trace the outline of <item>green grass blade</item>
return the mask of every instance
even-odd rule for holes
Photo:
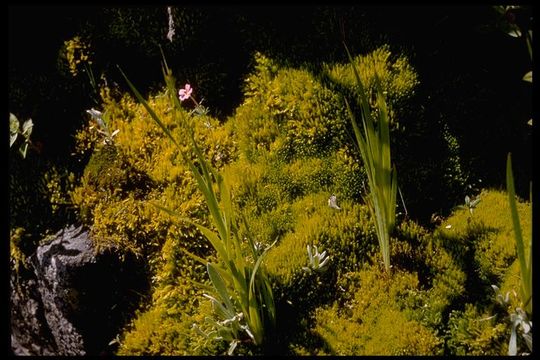
[[[397,191],[397,172],[391,162],[390,135],[388,111],[381,84],[377,76],[375,78],[377,97],[376,105],[378,109],[377,124],[372,114],[366,91],[363,85],[353,59],[346,45],[344,45],[358,86],[361,109],[363,134],[360,130],[346,98],[345,100],[349,114],[368,180],[369,188],[369,195],[366,200],[375,224],[375,228],[386,271],[390,270],[390,251],[389,247],[390,233],[395,225],[395,210]]]
[[[260,293],[262,294],[263,304],[265,304],[268,318],[269,322],[272,327],[275,326],[276,318],[276,312],[273,293],[269,282],[266,276],[261,276],[262,280],[260,287]]]
[[[361,106],[364,114],[370,114],[369,104],[364,88],[363,84],[358,73],[354,64],[354,60],[348,49],[348,48],[344,42],[345,49],[347,53],[350,62],[352,66],[354,75],[358,86],[361,98]]]
[[[188,159],[188,164],[197,181],[199,188],[203,194],[210,212],[214,220],[214,223],[223,241],[227,242],[230,235],[223,218],[218,204],[218,200],[212,186],[213,182],[210,173],[209,166],[196,143],[192,131],[190,135],[194,151],[198,160],[200,168],[198,168]],[[216,179],[219,181],[219,174],[215,174]]]
[[[394,165],[392,169],[391,182],[391,189],[389,205],[389,227],[388,231],[391,232],[395,226],[396,218],[397,193],[397,172],[395,167]]]
[[[241,213],[242,219],[243,222],[246,229],[246,237],[248,241],[249,248],[250,248],[253,259],[256,259],[258,255],[252,235],[250,230],[249,225],[244,213]]]
[[[518,215],[515,194],[515,189],[512,168],[511,154],[509,152],[507,159],[506,179],[507,183],[507,189],[511,215],[513,224],[517,253],[519,262],[522,282],[521,283],[522,301],[530,303],[529,299],[531,295],[532,288],[528,287],[533,284],[530,279],[530,274],[525,256],[525,247],[522,234],[521,227]]]
[[[255,290],[255,281],[257,273],[258,270],[261,264],[265,253],[263,253],[257,260],[254,266],[252,271],[250,280],[249,284],[249,288],[251,292],[254,292]]]
[[[222,176],[218,179],[220,180],[218,184],[221,198],[221,202],[223,206],[223,216],[225,217],[224,221],[226,226],[226,228],[230,233],[231,227],[235,220],[232,205],[230,190],[230,185],[227,177]]]
[[[200,166],[201,174],[210,188],[211,190],[212,179],[210,175],[209,165],[208,164],[204,156],[195,139],[195,137],[192,129],[189,130],[190,139],[192,143],[192,147],[195,153]]]
[[[223,259],[228,259],[228,254],[222,244],[222,242],[217,235],[217,234],[208,228],[195,222],[190,219],[185,217],[178,213],[173,211],[154,203],[151,203],[156,207],[172,216],[176,217],[183,221],[195,226],[210,242],[218,254]]]
[[[348,102],[346,98],[345,101],[347,108],[348,112],[350,116],[356,141],[355,144],[361,154],[362,159],[367,158],[365,155],[366,146],[363,138],[361,134],[353,112],[352,111]]]
[[[214,224],[223,240],[227,238],[228,234],[222,220],[221,214],[219,208],[217,197],[213,191],[211,179],[207,171],[201,170],[195,166],[191,160],[187,159],[186,160],[191,171],[206,202],[211,215],[214,220]],[[204,160],[202,157],[200,162],[202,168],[205,168]]]
[[[222,242],[216,233],[202,225],[192,222],[191,223],[195,225],[211,243],[221,259],[226,262],[229,260],[229,255],[226,251],[226,250],[223,246]]]
[[[214,306],[214,309],[218,315],[220,317],[224,319],[229,319],[233,317],[235,315],[234,308],[230,307],[224,306],[222,302],[212,296],[207,294],[203,294],[203,296],[204,296],[211,300]],[[218,325],[217,322],[216,325]]]
[[[227,308],[232,309],[234,308],[231,302],[229,297],[229,293],[225,284],[221,276],[218,271],[213,264],[209,263],[207,265],[207,271],[209,275],[210,279],[218,294],[224,303]]]

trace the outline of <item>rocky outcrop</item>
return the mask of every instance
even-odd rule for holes
[[[11,350],[16,355],[53,355],[58,353],[52,334],[45,318],[45,313],[38,287],[36,278],[34,273],[22,267],[16,276],[13,272],[10,277],[11,296],[10,297],[11,305],[10,309],[11,319]],[[25,281],[21,281],[24,277]]]
[[[94,355],[111,353],[112,348],[108,345],[116,336],[119,330],[129,319],[141,299],[139,294],[146,292],[147,284],[144,265],[131,256],[121,260],[114,249],[96,253],[88,231],[80,227],[71,226],[57,233],[52,241],[39,247],[27,264],[27,270],[11,276],[11,307],[12,351],[19,355]]]

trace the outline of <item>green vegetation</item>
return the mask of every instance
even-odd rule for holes
[[[391,277],[381,273],[378,267],[369,267],[357,273],[349,273],[344,275],[344,279],[350,285],[343,287],[343,293],[349,294],[349,299],[342,303],[337,303],[329,308],[318,309],[316,313],[317,322],[315,331],[323,337],[327,344],[329,352],[336,355],[437,355],[442,353],[442,340],[438,338],[433,330],[428,328],[406,311],[409,304],[418,301],[419,284],[415,273],[396,271]]]
[[[126,81],[152,117],[179,150],[182,157],[182,162],[186,163],[196,180],[199,189],[203,195],[217,233],[210,229],[187,218],[181,220],[194,224],[212,245],[217,254],[218,263],[212,263],[188,252],[190,256],[206,265],[207,271],[213,287],[213,296],[203,294],[211,301],[218,320],[207,319],[214,326],[208,333],[204,333],[207,337],[230,342],[228,353],[230,356],[240,342],[253,341],[254,345],[261,345],[265,340],[265,333],[271,331],[275,324],[275,306],[271,287],[262,266],[262,262],[266,253],[271,246],[263,250],[256,246],[249,227],[243,235],[248,240],[249,254],[243,250],[242,237],[238,232],[238,226],[232,204],[228,180],[209,165],[194,138],[193,129],[189,123],[191,119],[182,119],[181,124],[188,133],[191,141],[191,150],[197,156],[194,162],[182,152],[182,148],[167,128],[136,89],[126,77]],[[176,94],[173,77],[165,62],[164,69],[168,90],[172,94]],[[190,86],[186,85],[185,89],[179,91],[181,102],[192,96]],[[180,101],[175,96],[170,98],[173,108],[180,108]],[[170,214],[177,214],[167,209],[157,206]],[[214,189],[217,184],[217,194]]]
[[[509,352],[508,338],[517,331],[516,347],[525,350],[527,321],[518,311],[511,322],[507,315],[520,306],[532,313],[526,306],[531,293],[531,252],[521,239],[531,239],[531,202],[515,201],[514,193],[486,187],[478,194],[461,194],[467,206],[456,206],[450,215],[431,227],[416,221],[414,213],[400,214],[395,167],[399,167],[400,185],[408,195],[414,176],[430,177],[433,163],[400,168],[399,164],[415,164],[401,146],[411,141],[403,120],[420,78],[405,55],[393,53],[386,44],[366,54],[350,56],[350,63],[325,63],[319,67],[286,65],[259,52],[253,55],[253,68],[245,78],[242,102],[228,119],[215,119],[197,103],[177,96],[178,83],[164,63],[165,87],[145,97],[128,81],[135,98],[103,86],[95,91],[101,95],[100,105],[84,114],[88,122],[77,134],[76,157],[86,164],[80,179],[67,172],[51,170],[43,181],[54,213],[71,201],[80,221],[91,228],[96,248],[113,248],[119,256],[131,253],[146,259],[152,289],[119,337],[118,355],[390,355],[501,355]],[[443,166],[453,169],[439,191],[453,192],[466,182],[459,167],[460,144],[444,124]],[[26,244],[28,237],[19,217],[10,234],[10,255],[17,268],[31,252]],[[75,59],[75,50],[86,50],[71,44],[71,59]],[[363,121],[359,127],[353,115],[361,113]],[[513,238],[519,223],[523,236]],[[60,189],[69,189],[69,197]]]

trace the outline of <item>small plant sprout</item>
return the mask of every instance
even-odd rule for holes
[[[115,130],[111,134],[103,118],[104,116],[101,112],[93,108],[89,109],[91,110],[86,110],[86,111],[97,124],[100,127],[96,129],[100,134],[104,135],[104,144],[112,144],[113,140],[113,137],[117,135],[119,131],[119,129]]]
[[[505,296],[503,296],[498,286],[494,285],[491,285],[496,294],[496,300],[501,306],[506,307],[508,306],[509,302],[509,298],[510,292],[507,292]],[[516,295],[515,293],[514,291],[514,295]]]
[[[329,261],[330,257],[326,255],[326,250],[319,254],[317,247],[313,245],[314,252],[312,252],[312,248],[310,244],[308,244],[307,247],[308,258],[309,262],[308,267],[303,267],[303,271],[304,270],[309,272],[314,271],[324,272]]]
[[[24,138],[23,142],[19,148],[19,151],[23,158],[25,158],[27,150],[29,145],[31,145],[30,136],[32,132],[33,128],[33,123],[32,119],[29,119],[24,122],[22,126],[22,131],[21,129],[19,121],[14,114],[10,113],[10,147],[12,147],[20,134]]]
[[[255,241],[254,244],[255,249],[257,253],[258,254],[262,254],[265,250],[266,249],[265,245],[261,242],[259,242]]]
[[[172,15],[172,7],[170,6],[167,7],[168,17],[168,29],[167,38],[171,43],[173,40],[173,36],[174,38],[175,32],[174,21]]]
[[[86,110],[87,113],[90,114],[91,118],[101,127],[105,129],[106,129],[106,126],[102,118],[103,114],[99,111],[93,108],[89,109],[91,110]]]
[[[465,205],[469,210],[471,217],[473,214],[473,212],[476,207],[481,200],[479,197],[474,200],[471,201],[470,197],[467,194],[465,197]]]
[[[123,343],[121,343],[119,335],[117,334],[115,338],[108,343],[108,346],[111,346],[115,344],[121,345]]]
[[[209,338],[220,341],[229,341],[229,346],[228,355],[232,355],[236,347],[240,341],[239,339],[250,339],[251,341],[255,341],[254,335],[246,323],[242,312],[235,313],[233,308],[227,306],[212,296],[204,293],[203,296],[209,299],[215,312],[219,313],[221,320],[220,322],[210,317],[205,318],[206,322],[212,325],[213,330],[207,333],[202,334]],[[197,325],[194,324],[194,328],[198,329]]]
[[[332,194],[328,200],[328,206],[334,209],[340,210],[341,209],[337,204],[337,199],[336,195]]]
[[[518,354],[517,340],[518,330],[526,345],[529,351],[532,351],[532,321],[528,319],[527,315],[525,311],[518,307],[514,313],[510,314],[510,320],[512,325],[511,332],[510,340],[508,346],[508,355],[513,356]],[[521,355],[528,355],[528,353],[524,353]]]

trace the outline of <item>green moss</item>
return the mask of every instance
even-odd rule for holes
[[[330,256],[332,256],[331,267],[337,269],[346,269],[358,266],[362,261],[367,259],[367,254],[373,249],[374,239],[372,225],[369,220],[368,209],[364,206],[345,202],[340,205],[342,210],[331,209],[327,204],[329,193],[319,193],[297,200],[292,206],[293,213],[298,214],[298,220],[294,227],[294,231],[287,233],[273,249],[268,253],[267,262],[268,272],[280,278],[282,282],[292,285],[291,281],[296,273],[302,271],[302,267],[307,265],[308,258],[306,248],[308,244],[318,246],[320,251],[327,250]]]
[[[384,45],[367,54],[355,56],[353,60],[356,68],[358,69],[360,78],[368,94],[375,94],[375,79],[377,76],[385,93],[389,109],[390,122],[396,127],[398,119],[395,113],[414,94],[414,90],[418,83],[418,77],[408,60],[404,55],[400,55],[392,54],[388,45]],[[330,79],[334,82],[346,88],[355,90],[357,84],[351,64],[338,65],[330,64],[326,64],[325,70]],[[374,101],[374,96],[368,97]]]
[[[511,232],[511,218],[505,215],[506,194],[493,191],[484,192],[471,220],[468,210],[457,210],[433,234],[412,221],[404,221],[396,228],[390,243],[393,268],[390,276],[381,271],[379,251],[370,214],[362,199],[365,176],[360,162],[347,136],[349,120],[337,86],[354,91],[350,65],[328,65],[326,69],[334,81],[334,88],[308,70],[281,67],[260,54],[256,56],[255,70],[246,80],[244,102],[224,125],[210,117],[196,117],[193,123],[197,142],[214,167],[222,170],[229,180],[235,210],[246,218],[249,229],[241,222],[238,229],[242,237],[249,230],[263,247],[277,241],[267,255],[264,265],[271,279],[276,301],[278,330],[270,343],[275,348],[257,349],[241,344],[237,353],[376,355],[439,355],[443,353],[443,333],[453,353],[464,351],[497,352],[500,328],[481,325],[477,334],[467,339],[446,325],[472,329],[473,324],[463,323],[468,316],[489,313],[480,305],[475,313],[464,304],[490,300],[491,295],[488,280],[504,281],[504,290],[514,287],[515,273],[507,270],[515,260],[514,246],[507,243]],[[110,99],[104,103],[112,130],[119,130],[113,146],[101,146],[98,141],[80,184],[73,193],[74,201],[95,233],[98,246],[112,245],[147,257],[152,273],[152,297],[122,334],[121,355],[212,355],[224,353],[226,344],[209,341],[192,329],[193,323],[206,330],[205,317],[211,314],[210,303],[202,297],[203,290],[193,283],[207,283],[206,268],[185,254],[183,249],[209,260],[215,255],[205,238],[191,225],[176,221],[154,207],[157,203],[208,226],[207,211],[190,172],[181,161],[180,153],[153,123],[143,107],[126,96],[117,101]],[[395,111],[412,95],[417,82],[416,75],[404,57],[394,56],[384,47],[375,52],[355,59],[368,86],[372,87],[375,73],[382,77],[384,87]],[[174,112],[163,92],[149,98],[150,104],[180,143],[184,152],[190,155],[181,123],[185,111]],[[307,244],[315,245],[332,258],[325,272],[309,272],[301,268],[308,265]],[[330,194],[336,194],[340,211],[327,206]],[[91,129],[87,128],[79,139],[92,139]],[[487,284],[487,289],[480,292],[471,291],[479,284]]]
[[[484,290],[477,296],[491,295],[490,284],[499,285],[502,281],[507,270],[517,258],[511,217],[509,211],[507,194],[501,191],[493,190],[485,190],[479,195],[481,200],[471,215],[468,209],[458,208],[449,218],[444,221],[436,231],[434,236],[454,257],[465,271],[471,276],[477,277],[470,286],[481,286]],[[530,215],[530,203],[518,202],[518,212],[525,239],[531,236]]]
[[[418,274],[422,291],[415,293],[408,307],[411,316],[427,326],[440,331],[444,325],[445,315],[452,307],[458,301],[464,296],[467,277],[465,273],[449,252],[434,239],[432,234],[422,227],[411,221],[404,221],[397,227],[395,236],[391,240],[391,256],[395,269],[405,271],[411,271]]]
[[[461,300],[452,305],[453,310],[450,314],[446,330],[447,346],[451,354],[462,355],[506,355],[509,331],[508,324],[505,319],[508,311],[512,311],[518,304],[518,299],[514,292],[519,289],[519,269],[517,262],[511,217],[509,211],[507,193],[495,190],[484,190],[480,195],[481,201],[474,210],[472,216],[467,208],[459,208],[434,231],[434,241],[446,249],[459,267],[464,279]],[[530,236],[530,203],[518,202],[518,210],[525,237]],[[503,297],[508,291],[510,303],[507,308],[496,310],[496,295],[490,285],[500,286]],[[445,293],[455,291],[443,283],[438,287]],[[435,293],[433,305],[440,305],[444,301],[436,301],[440,297]],[[459,270],[455,269],[451,272],[457,274]],[[444,282],[446,277],[439,280]]]
[[[14,271],[18,272],[20,266],[26,267],[25,263],[27,256],[24,251],[25,247],[25,232],[24,228],[18,227],[20,228],[10,229],[10,242],[9,246],[10,252],[10,264],[12,264]]]
[[[165,305],[154,306],[147,311],[140,313],[131,325],[132,330],[126,334],[117,353],[119,355],[154,356],[172,356],[213,355],[224,351],[223,345],[216,342],[208,341],[208,339],[194,329],[193,324],[197,324],[204,328],[204,318],[200,315],[193,315],[185,313],[172,313]],[[206,304],[202,304],[203,312],[210,313],[211,309]]]
[[[501,280],[509,266],[514,262],[517,256],[516,251],[516,246],[508,201],[508,196],[505,192],[495,191],[485,191],[480,195],[482,200],[475,211],[474,215],[488,227],[497,229],[478,239],[475,256],[479,265],[480,270],[485,277],[491,279]],[[524,239],[531,239],[532,219],[530,215],[531,207],[530,203],[518,202],[518,214],[523,233]]]
[[[441,246],[426,229],[412,221],[407,220],[400,223],[391,238],[390,249],[393,271],[403,271],[417,274],[419,282],[419,289],[410,293],[402,308],[409,317],[434,330],[440,331],[444,328],[445,315],[455,303],[463,298],[465,292],[466,274],[448,251]],[[375,257],[378,264],[382,262],[380,254],[376,252]]]
[[[204,283],[206,278],[206,268],[182,252],[182,248],[194,253],[201,255],[209,252],[208,247],[202,249],[197,242],[191,241],[191,236],[180,236],[172,230],[161,250],[161,257],[153,260],[159,262],[154,266],[157,270],[153,278],[153,291],[151,300],[146,310],[139,312],[121,337],[124,339],[118,353],[120,355],[203,355],[213,354],[219,344],[207,343],[205,338],[193,329],[194,322],[204,329],[204,317],[210,315],[212,310],[208,301],[203,300],[202,289],[198,288],[191,280]]]
[[[108,120],[107,124],[111,131],[118,130],[112,145],[96,143],[80,183],[71,194],[72,200],[79,210],[82,220],[92,227],[96,243],[100,246],[116,245],[121,250],[154,256],[166,240],[172,223],[169,215],[159,212],[152,204],[157,203],[186,216],[205,217],[205,210],[189,170],[180,160],[181,156],[170,140],[163,136],[160,129],[152,122],[143,106],[134,102],[129,96],[123,96],[119,101],[107,97],[103,105]],[[220,168],[235,158],[236,149],[229,129],[220,125],[217,120],[209,117],[199,117],[193,124],[196,138],[205,154],[216,168]],[[174,114],[169,105],[167,96],[159,93],[149,99],[150,104],[181,143],[186,141],[185,134],[180,127],[178,119],[188,115],[182,110]],[[177,227],[176,233],[197,241],[196,232],[189,226],[183,224]],[[82,145],[96,129],[83,128],[78,137]]]
[[[278,67],[273,61],[261,54],[256,54],[255,59],[256,63],[254,72],[247,77],[245,87],[246,100],[237,110],[233,119],[239,140],[241,153],[252,161],[263,151],[277,152],[287,161],[297,158],[327,156],[348,143],[347,130],[349,126],[349,119],[343,99],[335,90],[323,85],[318,76],[305,69],[298,69]],[[361,76],[366,78],[369,87],[374,87],[373,81],[376,73],[382,78],[383,87],[395,104],[409,97],[417,83],[416,76],[405,57],[397,57],[393,60],[387,46],[368,54],[355,58],[361,71]],[[354,85],[352,67],[345,65],[332,65],[325,66],[331,80],[351,89]]]
[[[120,100],[106,99],[103,112],[108,116],[108,125],[111,131],[119,130],[112,145],[104,145],[98,141],[92,146],[85,148],[94,149],[79,185],[74,190],[71,195],[85,222],[92,228],[94,242],[97,248],[114,247],[121,254],[132,252],[147,259],[152,278],[152,296],[146,306],[123,332],[119,354],[151,355],[214,354],[216,344],[205,344],[190,327],[194,322],[204,324],[204,316],[200,318],[198,301],[203,296],[190,280],[204,282],[206,278],[205,267],[187,256],[182,249],[205,258],[212,256],[212,250],[206,239],[191,225],[173,218],[156,208],[155,203],[208,226],[207,211],[190,172],[181,161],[180,153],[151,120],[143,106],[134,102],[130,97],[124,96]],[[193,123],[196,139],[205,155],[217,169],[236,159],[236,148],[229,128],[221,125],[217,120],[209,117],[199,117]],[[185,134],[179,126],[179,117],[188,115],[182,110],[173,114],[163,93],[159,93],[149,99],[150,104],[171,130],[180,143],[186,143]],[[79,140],[83,143],[92,137],[92,127],[81,129]],[[183,151],[189,155],[187,144],[183,146]]]
[[[498,323],[498,319],[489,313],[480,313],[476,307],[472,304],[466,304],[464,311],[455,311],[451,313],[449,320],[447,346],[451,354],[456,355],[471,355],[475,356],[482,355],[487,356],[506,355],[508,350],[507,345],[507,329],[506,324]]]
[[[317,309],[315,331],[323,337],[331,353],[338,355],[432,355],[442,354],[442,342],[433,331],[410,317],[401,309],[402,305],[411,294],[419,290],[417,274],[404,272],[396,272],[390,277],[380,271],[380,267],[376,266],[353,273],[346,274],[343,282],[345,292],[350,293],[351,299],[344,304],[335,303],[332,307]]]

